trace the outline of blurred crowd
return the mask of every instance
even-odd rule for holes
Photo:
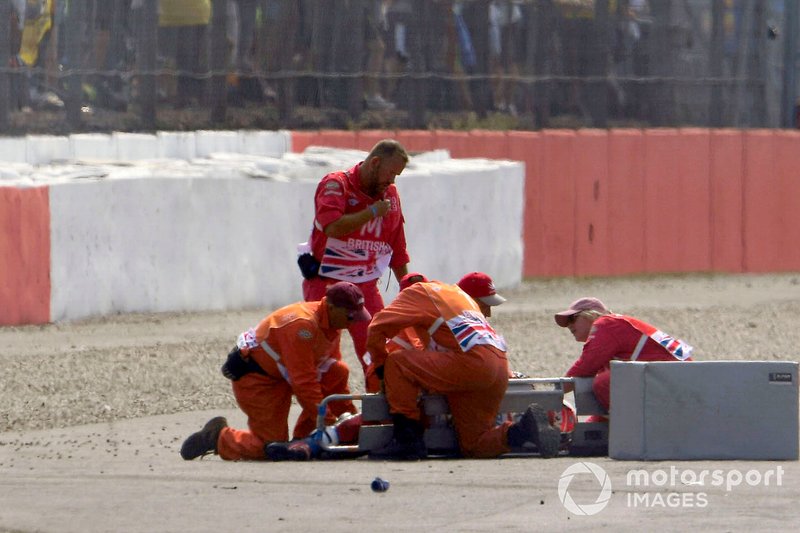
[[[224,9],[228,64],[227,84],[230,101],[237,105],[247,100],[266,101],[275,98],[278,73],[294,72],[297,76],[292,98],[299,105],[334,105],[341,99],[332,72],[362,73],[364,106],[372,110],[391,110],[404,103],[404,83],[408,73],[431,73],[435,82],[430,96],[433,107],[460,109],[479,108],[514,114],[532,105],[529,88],[518,80],[543,69],[530,55],[533,48],[545,53],[549,75],[580,77],[590,73],[595,0],[491,0],[433,0],[422,2],[407,0],[318,1],[314,0],[156,0],[158,5],[158,70],[166,74],[159,79],[159,95],[163,102],[179,107],[202,102],[208,76],[209,32],[214,7]],[[58,74],[71,67],[86,71],[84,96],[92,105],[121,108],[130,100],[130,74],[137,66],[137,31],[142,31],[140,13],[147,0],[12,0],[11,63],[25,73],[14,78],[12,89],[15,107],[62,106]],[[614,66],[622,76],[645,67],[636,50],[647,36],[648,10],[647,0],[610,0]],[[79,1],[87,20],[79,58],[69,57],[64,47],[65,19]],[[587,112],[577,84],[573,82],[557,104],[572,112]],[[486,81],[486,88],[469,81],[478,78]],[[626,98],[618,87],[619,104]]]
[[[141,42],[157,40],[158,106],[205,106],[211,72],[210,57],[224,53],[227,101],[234,106],[281,101],[284,106],[336,107],[353,110],[354,91],[361,110],[382,112],[408,108],[416,101],[431,111],[474,111],[483,116],[489,112],[542,117],[573,114],[592,124],[599,113],[622,118],[645,118],[653,104],[653,85],[646,82],[655,72],[661,50],[652,47],[656,15],[646,0],[12,0],[9,63],[15,70],[11,85],[12,109],[63,107],[65,73],[80,70],[85,105],[124,111],[136,95],[135,73],[141,69]],[[84,17],[78,58],[65,43],[70,11],[78,9]],[[211,39],[212,32],[224,24],[224,41]],[[149,20],[144,14],[148,5],[157,11],[157,19]],[[723,0],[730,15],[737,0]],[[213,49],[217,42],[224,42],[224,50]]]

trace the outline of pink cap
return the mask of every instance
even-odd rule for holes
[[[599,299],[591,297],[584,297],[573,302],[567,310],[555,314],[555,320],[558,325],[565,328],[569,323],[570,317],[580,312],[591,310],[603,313],[609,312],[605,305]]]
[[[417,272],[411,272],[402,277],[399,282],[400,291],[418,282],[426,282],[430,281],[422,274]]]
[[[368,321],[372,318],[370,314],[364,307],[364,297],[362,292],[359,287],[349,282],[341,281],[328,286],[326,290],[326,296],[328,301],[334,306],[346,309],[348,312],[348,318],[353,321]]]
[[[491,306],[496,306],[506,302],[505,298],[497,294],[492,278],[486,274],[481,272],[471,272],[463,277],[458,281],[457,285],[465,292],[474,299],[479,300],[485,304]]]

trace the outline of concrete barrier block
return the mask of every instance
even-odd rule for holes
[[[83,160],[112,160],[116,158],[117,154],[115,148],[114,139],[108,134],[86,133],[84,134],[73,134],[69,136],[70,151],[72,159]]]
[[[612,362],[609,456],[615,459],[641,460],[798,460],[798,363],[778,361],[710,361],[681,363],[669,362]]]
[[[196,141],[195,132],[172,132],[160,131],[156,134],[158,141],[158,158],[180,159],[188,161],[196,158]]]
[[[290,133],[284,130],[280,131],[256,131],[242,130],[238,132],[239,138],[240,153],[252,155],[273,157],[277,158],[290,151],[291,140]]]
[[[0,161],[20,163],[27,163],[27,139],[23,137],[0,138]]]
[[[226,152],[233,153],[241,153],[241,139],[239,133],[235,131],[214,131],[202,130],[195,133],[196,145],[196,157],[207,157],[214,153]]]
[[[149,134],[118,132],[114,132],[112,135],[116,147],[117,159],[124,161],[130,161],[154,159],[159,157],[158,138],[154,134]]]
[[[53,161],[70,159],[70,147],[68,138],[64,136],[40,135],[28,135],[26,138],[26,161],[33,165],[42,165],[51,163]]]

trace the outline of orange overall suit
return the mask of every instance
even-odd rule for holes
[[[216,447],[221,458],[228,460],[253,459],[264,459],[264,446],[267,442],[288,440],[288,416],[293,393],[303,409],[293,431],[293,438],[307,437],[316,427],[317,405],[329,394],[350,394],[348,385],[349,371],[345,363],[331,357],[331,352],[339,338],[339,331],[330,327],[326,298],[320,301],[295,303],[275,311],[260,322],[257,327],[241,334],[236,342],[243,355],[254,360],[263,371],[250,373],[232,383],[233,393],[241,409],[248,417],[249,432],[226,427],[221,432]],[[328,415],[328,424],[345,412],[356,412],[355,406],[349,401],[330,404]]]
[[[421,420],[417,400],[421,389],[447,397],[462,453],[468,457],[494,457],[508,452],[507,433],[511,421],[495,427],[495,420],[507,387],[509,373],[505,342],[488,323],[475,302],[457,286],[434,282],[419,282],[403,290],[389,306],[374,315],[369,327],[367,346],[376,367],[384,366],[384,381],[387,401],[393,414],[399,414],[413,420]],[[426,346],[425,350],[401,349],[387,354],[387,341],[407,327],[413,327]]]

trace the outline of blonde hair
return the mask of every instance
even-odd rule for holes
[[[588,310],[582,310],[575,314],[575,316],[581,315],[585,316],[593,321],[600,317],[610,313],[610,309],[604,312],[597,310],[592,309]]]

